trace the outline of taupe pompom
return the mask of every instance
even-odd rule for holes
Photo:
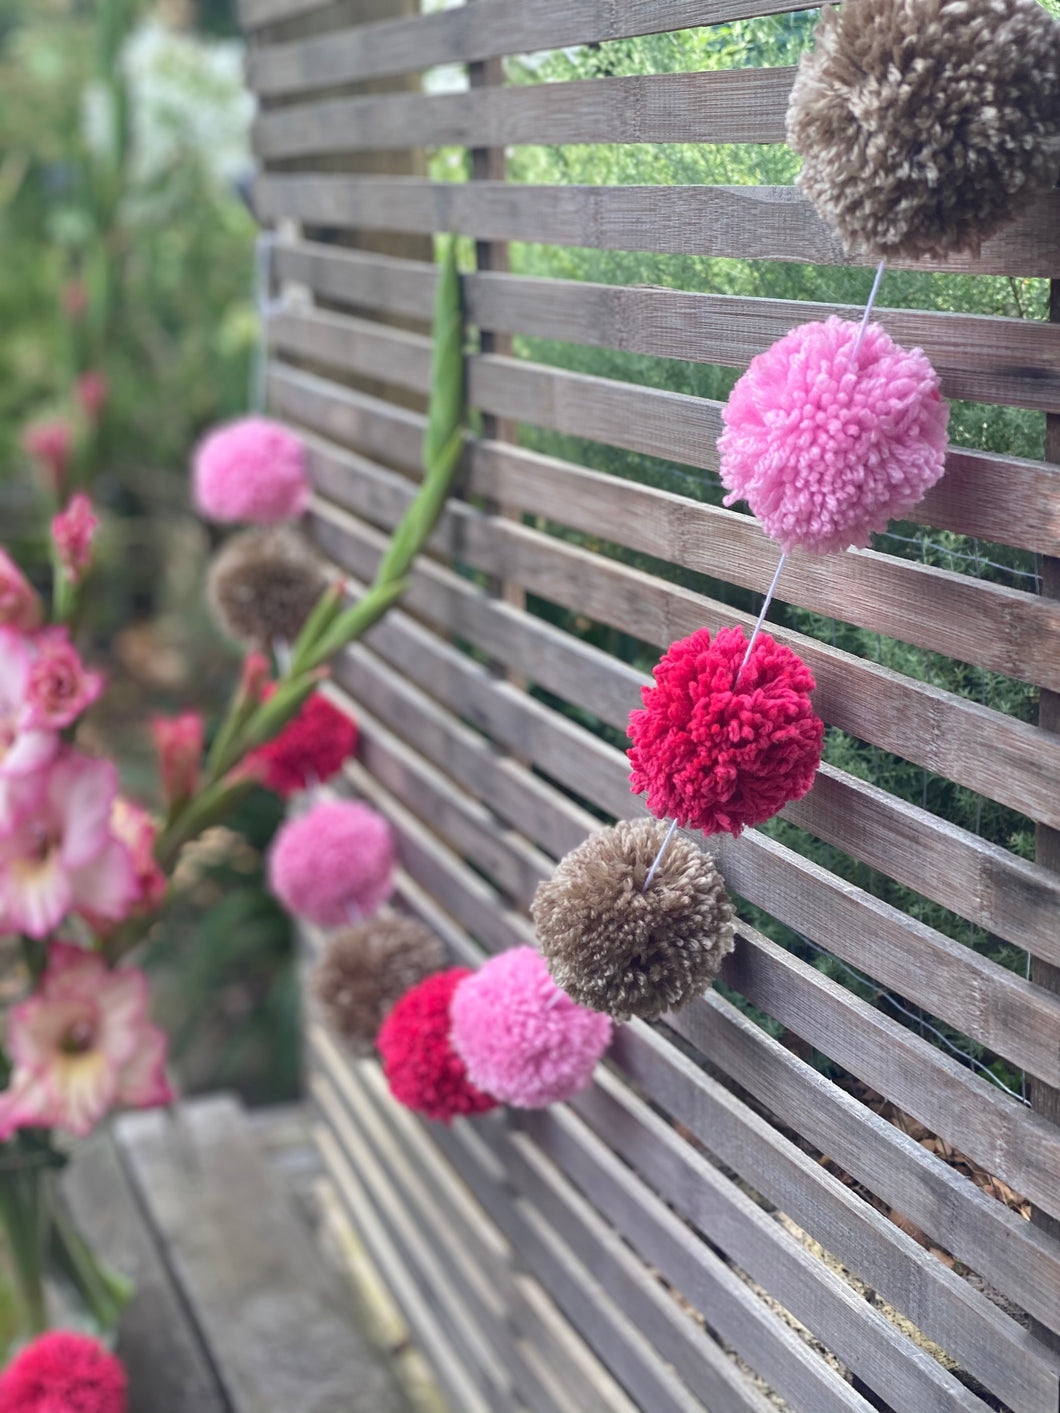
[[[277,642],[294,643],[306,619],[325,588],[327,581],[307,544],[295,530],[285,527],[246,530],[230,537],[220,549],[211,566],[208,581],[209,596],[221,629],[248,647],[267,649]]]
[[[376,1036],[384,1016],[405,992],[447,963],[442,942],[418,920],[386,909],[365,922],[341,930],[330,937],[312,977],[312,991],[330,1027],[353,1054],[367,1056],[373,1052]]]
[[[1005,225],[1036,193],[1054,187],[1060,174],[1060,25],[1037,0],[845,0],[841,7],[824,9],[813,50],[801,60],[788,111],[788,140],[805,161],[798,180],[824,219],[837,230],[848,250],[881,258],[914,258],[977,250],[981,241]]]
[[[653,819],[625,821],[594,834],[561,861],[551,879],[539,885],[531,907],[540,946],[554,980],[576,1002],[624,1021],[634,1015],[650,1019],[688,1002],[711,985],[725,956],[732,950],[734,910],[714,861],[679,833],[673,836],[646,892],[643,887],[668,827]]]

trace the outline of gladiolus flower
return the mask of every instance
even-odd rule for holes
[[[104,680],[101,674],[85,669],[79,655],[69,639],[69,631],[64,626],[44,629],[33,641],[34,656],[26,682],[27,723],[32,727],[56,731],[66,728],[97,699],[103,688]]]
[[[43,774],[43,792],[32,812],[19,819],[6,837],[0,839],[0,926],[41,939],[52,931],[72,909],[118,922],[137,899],[137,883],[128,849],[110,833],[110,818],[118,780],[112,764],[68,749]]]
[[[0,835],[10,833],[19,819],[38,805],[44,790],[43,768],[53,759],[60,747],[56,731],[30,724],[27,700],[29,681],[33,663],[33,641],[9,627],[0,627]]]
[[[24,431],[22,439],[23,448],[45,473],[51,488],[57,491],[62,486],[73,448],[73,429],[65,419],[58,418],[32,425]]]
[[[131,911],[135,913],[152,911],[160,905],[166,893],[167,877],[154,858],[154,848],[157,836],[157,828],[147,811],[126,797],[119,795],[114,799],[110,824],[112,835],[126,847],[130,855],[137,883],[138,897]]]
[[[32,633],[39,625],[42,618],[42,609],[40,598],[7,552],[0,548],[0,625],[5,625],[25,633]]]
[[[59,1127],[83,1137],[116,1105],[147,1109],[172,1102],[173,1094],[165,1074],[167,1046],[165,1034],[148,1020],[148,985],[142,972],[133,968],[109,969],[101,957],[76,946],[57,941],[48,948],[48,966],[36,992],[9,1013],[6,1042],[14,1067],[9,1087],[0,1096],[0,1140],[22,1127]]]
[[[79,377],[75,386],[75,395],[80,406],[87,416],[93,423],[97,422],[109,397],[109,383],[105,375],[97,371],[87,371]]]
[[[92,564],[92,544],[99,522],[94,512],[90,499],[82,493],[77,493],[70,501],[65,510],[54,517],[51,528],[53,542],[59,563],[67,578],[73,583],[78,583]]]
[[[174,718],[157,717],[152,720],[152,730],[158,755],[161,780],[166,801],[170,806],[185,802],[197,790],[204,744],[204,720],[198,712],[188,712]]]

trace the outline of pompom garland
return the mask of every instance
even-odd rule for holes
[[[427,1118],[448,1124],[456,1116],[482,1113],[496,1107],[497,1099],[470,1084],[464,1062],[450,1044],[450,1005],[455,988],[471,973],[467,968],[454,967],[430,976],[407,992],[387,1015],[380,1029],[377,1042],[388,1084],[395,1098],[409,1108],[424,1114]]]
[[[121,1361],[96,1340],[82,1334],[66,1330],[54,1330],[40,1336],[22,1350],[0,1376],[0,1413],[127,1413],[127,1376]]]
[[[869,325],[855,357],[860,325],[831,316],[826,322],[800,325],[755,358],[735,386],[722,412],[725,428],[719,440],[721,478],[728,491],[724,504],[746,499],[765,530],[786,552],[798,547],[820,553],[867,546],[871,535],[918,503],[944,472],[949,406],[940,398],[937,375],[921,350],[903,351],[879,325]]]
[[[231,637],[248,647],[266,650],[278,642],[293,643],[328,582],[304,539],[292,528],[284,526],[264,530],[252,529],[231,536],[219,550],[210,567],[207,584],[210,603],[219,626]]]
[[[394,841],[387,820],[362,803],[349,801],[321,801],[305,814],[290,820],[279,830],[269,856],[269,880],[272,891],[290,912],[322,927],[336,927],[371,916],[387,899],[393,890]]]
[[[655,686],[642,688],[643,708],[630,713],[631,790],[646,793],[652,813],[706,833],[727,832],[735,835],[774,816],[787,803],[801,798],[812,786],[821,755],[824,725],[811,706],[814,677],[792,649],[776,644],[768,633],[761,632],[741,672],[748,642],[740,626],[720,630],[713,641],[706,628],[672,644],[655,669]]]
[[[329,937],[312,978],[312,991],[330,1027],[352,1054],[367,1056],[373,1053],[379,1028],[386,1013],[405,992],[445,965],[445,950],[439,938],[415,918],[385,910],[368,921],[342,930]]]
[[[517,947],[493,957],[456,987],[451,1004],[451,1043],[466,1065],[470,1081],[502,1102],[524,1108],[538,1108],[570,1098],[590,1083],[595,1066],[610,1041],[612,1027],[609,1017],[577,1004],[554,984],[543,957],[533,947]]]
[[[645,892],[645,883],[667,833],[666,824],[643,818],[596,832],[560,862],[553,877],[539,885],[531,907],[539,943],[553,978],[573,1000],[623,1021],[635,1015],[649,1020],[687,1003],[711,985],[725,956],[733,947],[733,907],[713,859],[678,833],[670,841]]]
[[[847,248],[879,258],[908,259],[977,250],[981,241],[1005,225],[1036,193],[1052,188],[1060,175],[1060,25],[1037,0],[845,0],[840,7],[826,7],[816,31],[814,49],[801,59],[788,110],[788,140],[805,161],[798,180],[824,219],[837,230]]]
[[[300,439],[284,426],[266,417],[249,416],[216,428],[198,445],[193,457],[193,490],[196,507],[205,518],[224,523],[238,522],[271,523],[301,516],[307,507],[310,492],[304,446]]]
[[[314,691],[279,735],[247,756],[245,764],[253,769],[264,785],[286,798],[303,789],[329,781],[355,749],[358,733],[354,720],[334,705],[323,693]],[[262,689],[261,700],[267,700],[276,692],[275,684],[269,683]]]

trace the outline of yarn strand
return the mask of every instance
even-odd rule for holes
[[[671,821],[668,831],[651,865],[641,891],[646,893],[652,881],[676,830],[677,824],[676,819]]]
[[[852,361],[856,362],[880,288],[886,265],[886,259],[879,261],[869,298],[865,309],[852,355]]]

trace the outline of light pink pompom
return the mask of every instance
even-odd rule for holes
[[[746,499],[768,534],[787,551],[797,547],[820,553],[868,546],[870,535],[917,504],[943,473],[949,407],[940,397],[937,375],[922,350],[903,351],[878,324],[868,326],[855,361],[859,324],[834,318],[797,327],[757,357],[737,383],[722,413],[725,429],[718,441],[726,505]]]
[[[532,947],[517,947],[491,958],[483,967],[460,982],[451,1001],[451,1043],[465,1063],[471,1083],[504,1102],[520,1108],[537,1108],[569,1098],[589,1084],[594,1068],[610,1041],[612,1026],[608,1015],[580,1006],[554,984],[543,957]]]
[[[360,920],[375,912],[393,891],[394,844],[387,820],[365,805],[356,802],[338,801],[318,803],[307,813],[288,822],[277,835],[269,860],[270,886],[287,910],[321,927],[333,927]]]
[[[301,516],[310,498],[304,446],[297,436],[280,424],[263,417],[251,416],[223,425],[207,436],[196,449],[193,467],[194,498],[200,514],[214,521],[271,523]]]

